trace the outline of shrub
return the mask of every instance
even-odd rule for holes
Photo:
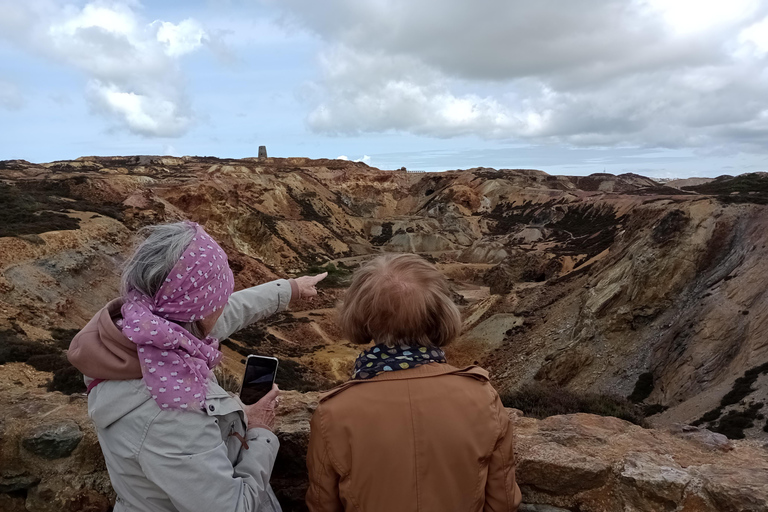
[[[651,404],[643,406],[643,413],[645,417],[648,417],[665,411],[670,407],[659,404]]]
[[[79,221],[64,214],[45,209],[47,205],[40,204],[31,196],[21,191],[16,187],[0,184],[0,203],[3,207],[0,211],[0,237],[13,236],[28,234],[37,234],[57,230],[73,230],[79,228]]]
[[[213,371],[219,385],[226,391],[236,394],[240,393],[241,381],[240,377],[227,370],[220,365],[215,367]]]
[[[715,424],[709,426],[710,430],[726,435],[730,439],[743,439],[745,436],[743,430],[754,427],[754,422],[758,416],[758,412],[762,407],[763,403],[752,403],[746,409],[738,410],[732,410],[727,413]]]
[[[730,391],[722,397],[719,407],[705,413],[701,418],[692,423],[695,427],[707,422],[712,422],[716,420],[721,416],[723,411],[727,406],[736,404],[740,402],[749,395],[757,390],[751,386],[756,382],[760,374],[768,374],[768,362],[752,368],[746,371],[742,377],[736,379]]]
[[[14,185],[0,184],[0,203],[3,207],[0,211],[0,236],[34,235],[54,230],[75,230],[79,228],[79,220],[63,213],[67,211],[91,211],[120,220],[122,216],[123,206],[118,204],[101,204],[78,198],[71,191],[71,185],[76,184],[78,177],[71,180],[40,180],[18,181]]]
[[[756,373],[754,376],[745,374],[744,376],[736,379],[731,390],[721,398],[721,407],[738,403],[756,390],[751,386],[757,379]]]
[[[35,355],[28,358],[25,362],[39,371],[52,372],[71,366],[63,354],[43,354],[41,355]]]
[[[82,393],[86,391],[86,387],[84,383],[83,376],[74,366],[68,366],[54,372],[53,378],[48,385],[48,391],[59,391],[68,395],[75,393]]]
[[[650,395],[654,388],[654,378],[652,372],[647,372],[640,375],[632,393],[628,398],[631,402],[636,403],[642,402],[644,400]]]
[[[237,332],[234,336],[236,340],[248,347],[255,348],[260,347],[268,341],[271,335],[263,325],[259,321],[246,327]],[[254,351],[244,353],[240,351],[241,354],[248,355]]]
[[[24,339],[15,332],[16,331],[0,331],[0,364],[11,362],[24,362],[39,371],[53,372],[53,378],[48,385],[48,391],[60,391],[66,394],[79,393],[86,390],[82,374],[68,362],[62,350],[57,346]]]
[[[228,338],[222,341],[221,340],[221,345],[227,347],[241,355],[246,356],[251,355],[252,351],[245,348],[238,344],[233,342],[231,339]]]
[[[323,266],[317,265],[312,265],[299,275],[316,275],[324,272],[328,272],[328,276],[317,285],[318,288],[343,288],[348,286],[351,279],[352,270],[341,266],[337,266],[331,262]]]
[[[579,413],[586,413],[604,416],[613,416],[640,425],[644,425],[644,416],[642,408],[622,397],[592,393],[578,393],[561,387],[534,382],[523,386],[516,391],[502,396],[502,402],[505,407],[510,407],[522,410],[526,415],[538,418],[543,418],[555,415]]]
[[[706,422],[710,422],[714,421],[718,419],[722,413],[722,408],[718,407],[718,408],[712,410],[705,413],[702,417],[692,423],[695,426],[699,426]]]
[[[67,329],[55,328],[51,330],[51,336],[55,343],[58,347],[65,350],[68,349],[71,342],[74,337],[79,331],[78,329]]]
[[[12,362],[27,362],[29,358],[33,356],[50,355],[50,354],[57,355],[62,354],[59,348],[36,341],[26,340],[19,336],[15,331],[6,330],[0,332],[0,364]]]
[[[294,360],[284,359],[279,362],[276,380],[279,387],[284,390],[296,390],[301,392],[316,391],[320,390],[321,386],[316,382],[314,382],[308,378],[309,374],[308,370],[302,365]]]

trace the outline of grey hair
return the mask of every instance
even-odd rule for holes
[[[148,226],[139,230],[139,236],[145,239],[138,245],[133,254],[125,264],[122,274],[121,285],[122,293],[125,297],[131,290],[136,290],[150,297],[154,297],[160,287],[191,241],[195,233],[195,227],[183,222]]]
[[[138,234],[143,240],[136,248],[133,254],[124,265],[121,281],[121,290],[124,297],[131,291],[136,290],[150,297],[154,297],[164,281],[191,242],[195,234],[195,228],[184,222],[154,225],[142,228]],[[176,322],[198,338],[203,338],[204,334],[201,327],[197,322],[189,323]]]

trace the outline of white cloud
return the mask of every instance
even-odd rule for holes
[[[6,80],[0,79],[0,108],[3,108],[7,110],[18,110],[22,108],[25,102],[24,98],[19,87],[15,84]]]
[[[166,53],[172,57],[177,57],[192,52],[201,47],[206,36],[206,32],[199,23],[191,19],[186,19],[176,25],[172,23],[163,21],[154,23],[158,26],[157,33],[157,40],[166,45]]]
[[[406,0],[330,0],[320,3],[304,0],[270,1],[285,10],[291,20],[319,36],[324,45],[319,56],[320,76],[310,90],[308,124],[315,132],[338,134],[397,131],[435,137],[477,135],[483,138],[592,146],[739,147],[768,151],[768,122],[764,113],[768,104],[768,74],[765,57],[768,3],[755,0],[582,0],[573,2],[508,0],[425,0],[418,2]]]
[[[135,133],[148,136],[171,137],[184,133],[193,121],[181,106],[175,102],[165,98],[161,95],[141,94],[123,91],[114,84],[104,84],[98,81],[94,81],[90,84],[91,92],[91,99],[97,107],[118,117]]]
[[[759,6],[759,0],[730,0],[726,2],[719,0],[647,0],[643,2],[661,15],[664,20],[673,31],[684,34],[703,32],[716,27],[733,23],[737,23],[742,20],[750,17]]]
[[[4,36],[24,48],[82,72],[88,79],[86,94],[95,112],[104,114],[133,133],[151,137],[175,137],[183,135],[194,122],[194,115],[185,92],[179,57],[194,51],[202,46],[206,36],[205,31],[196,20],[186,19],[177,24],[161,20],[149,22],[142,20],[138,13],[140,4],[132,0],[114,1],[91,1],[80,7],[42,0],[30,0],[22,6],[17,2],[0,0],[0,12],[9,14],[18,26],[13,31],[0,22],[0,37]]]
[[[742,44],[751,45],[758,55],[762,56],[768,53],[768,16],[762,20],[750,26],[742,31],[739,36],[739,40]]]
[[[370,165],[371,160],[371,156],[365,155],[363,157],[359,159],[355,159],[354,162],[362,162],[368,164],[366,165]],[[347,156],[345,155],[341,155],[335,158],[339,160],[349,161],[351,159]]]

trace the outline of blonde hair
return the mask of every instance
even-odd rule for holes
[[[339,321],[343,336],[352,343],[365,344],[372,340],[377,344],[392,346],[399,344],[416,344],[427,347],[432,346],[438,347],[447,345],[455,339],[461,330],[461,318],[458,309],[451,299],[447,280],[434,266],[419,256],[411,254],[390,254],[375,258],[356,271],[339,312]]]

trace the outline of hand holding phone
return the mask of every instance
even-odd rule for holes
[[[273,430],[276,414],[276,408],[279,402],[279,388],[274,384],[272,390],[268,393],[259,401],[252,405],[246,405],[244,408],[247,418],[247,424],[249,429],[254,428],[264,428],[271,431]]]
[[[251,355],[247,358],[243,381],[240,393],[240,397],[243,403],[247,405],[254,404],[270,392],[275,381],[278,363],[277,359],[273,357]]]

